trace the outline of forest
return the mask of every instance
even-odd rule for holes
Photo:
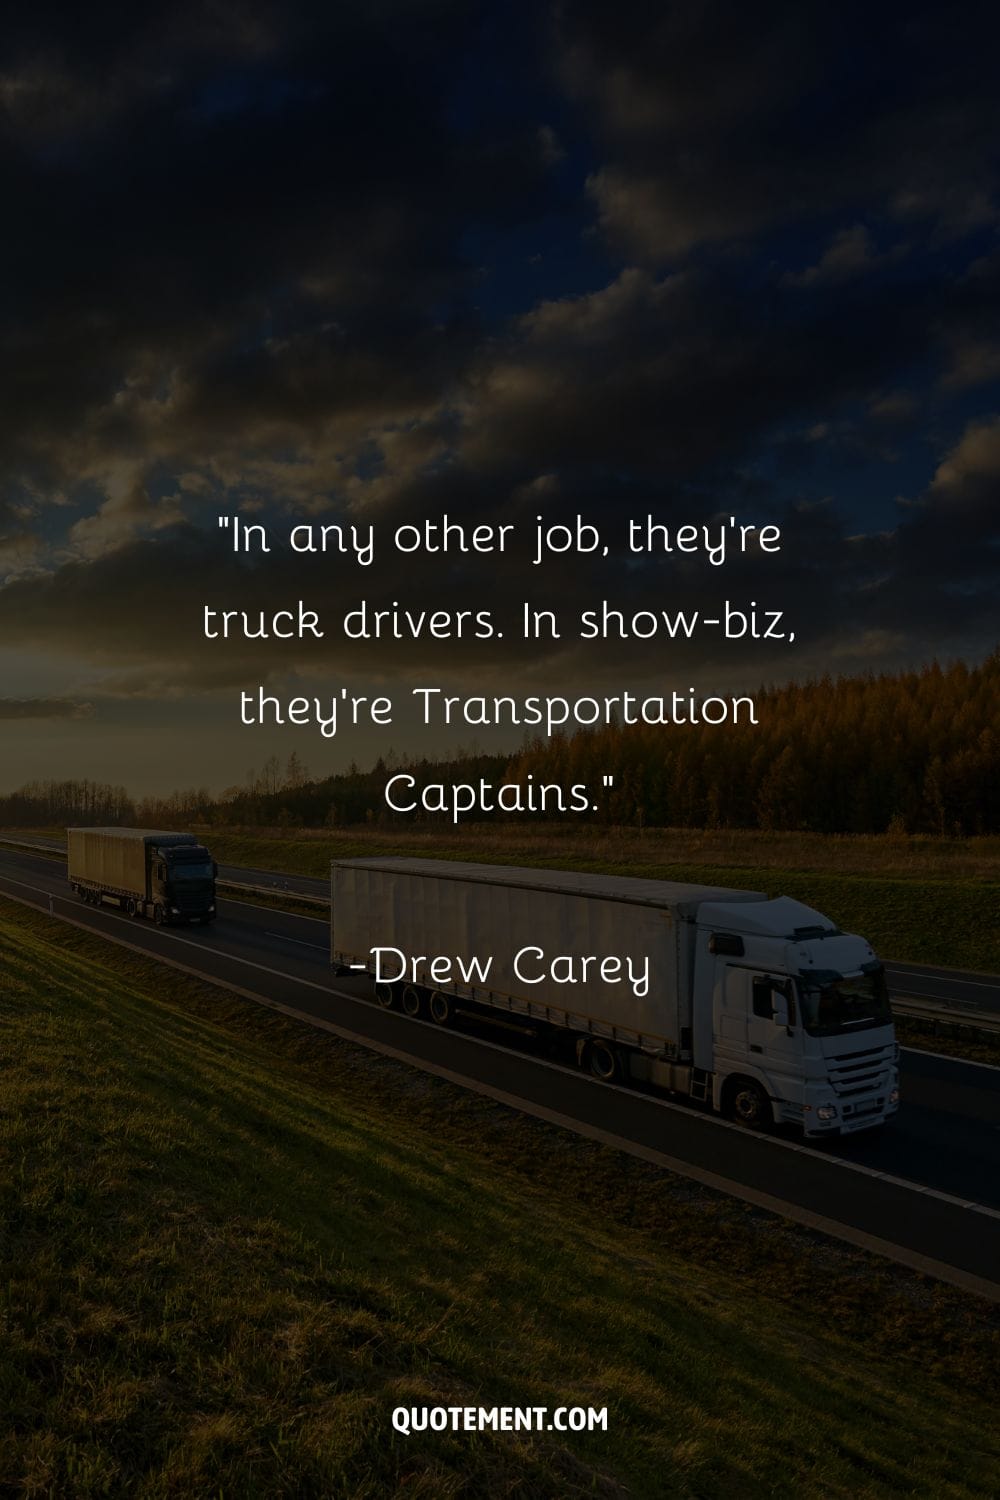
[[[832,833],[929,833],[948,837],[1000,833],[1000,654],[998,650],[979,666],[933,664],[914,672],[820,679],[757,691],[758,724],[614,727],[530,741],[511,754],[491,755],[462,750],[448,760],[413,760],[390,753],[365,771],[355,765],[327,776],[313,777],[294,752],[283,766],[276,756],[218,795],[202,787],[134,800],[125,788],[86,781],[35,782],[0,796],[0,827],[51,827],[74,823],[175,826],[183,823],[257,827],[318,827],[446,821],[448,814],[393,813],[383,800],[388,778],[405,767],[418,789],[433,781],[503,780],[600,786],[604,774],[615,779],[598,812],[564,817],[615,825],[810,831]]]

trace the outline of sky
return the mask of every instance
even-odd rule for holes
[[[219,3],[17,7],[0,42],[0,189],[3,193],[0,440],[0,792],[39,777],[86,776],[140,793],[236,785],[269,755],[296,752],[316,776],[386,752],[450,754],[459,744],[516,745],[520,735],[422,729],[407,706],[413,685],[443,685],[451,693],[730,692],[827,673],[875,672],[985,654],[996,648],[1000,507],[1000,90],[996,88],[997,24],[983,4],[834,7],[709,3],[472,5],[389,0],[354,7]],[[780,609],[794,640],[580,641],[570,625],[588,607],[716,612],[725,599]],[[259,685],[278,695],[391,694],[399,707],[391,727],[322,737],[315,728],[243,726],[239,693]],[[713,566],[702,556],[628,554],[626,521],[649,516],[671,528],[736,520],[780,527],[781,548]],[[364,599],[375,609],[491,611],[492,640],[345,640],[341,620]],[[404,555],[390,545],[397,527],[440,517],[516,530],[503,555]],[[296,610],[299,601],[323,616],[323,640],[206,640],[203,609]],[[379,554],[368,569],[346,555],[294,555],[287,538],[296,523],[375,526]],[[592,523],[609,545],[609,557],[561,555],[534,566],[529,543],[538,515],[546,525]],[[267,527],[270,554],[235,555],[221,515]],[[566,624],[559,640],[523,641],[516,627],[523,600]]]

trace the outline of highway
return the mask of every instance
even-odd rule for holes
[[[207,928],[158,929],[150,922],[129,919],[115,908],[91,909],[69,895],[62,863],[27,851],[0,847],[0,894],[9,896],[289,1013],[589,1136],[597,1137],[747,1200],[1000,1300],[1000,1069],[910,1050],[902,1054],[903,1106],[885,1132],[807,1147],[791,1135],[759,1137],[688,1107],[630,1089],[612,1088],[545,1059],[512,1032],[469,1017],[448,1031],[377,1008],[365,977],[333,978],[328,964],[327,921],[237,901],[221,901],[219,921]],[[230,872],[253,885],[284,879],[269,872]],[[985,976],[958,976],[944,969],[943,983],[992,982]],[[934,978],[934,972],[898,966],[901,972]]]
[[[954,1012],[987,1021],[1000,1018],[1000,976],[897,962],[885,962],[886,974],[895,1001],[911,1000],[933,1006],[938,1016]],[[253,891],[272,892],[277,896],[301,897],[320,906],[329,904],[329,884],[327,880],[258,869],[219,864],[219,881],[233,887],[245,886]],[[9,839],[0,834],[0,847],[7,843],[32,845],[65,857],[65,843],[41,836]]]

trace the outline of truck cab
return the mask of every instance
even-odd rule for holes
[[[166,843],[150,850],[150,895],[155,908],[159,909],[165,923],[198,920],[205,922],[214,920],[216,915],[216,898],[215,885],[217,866],[206,848],[198,844]]]
[[[698,912],[696,948],[693,1065],[712,1076],[713,1102],[723,1114],[755,1129],[774,1122],[796,1124],[810,1138],[847,1134],[879,1125],[897,1111],[899,1099],[898,1054],[883,968],[868,943],[859,936],[842,933],[827,917],[787,897],[757,903],[706,903]]]

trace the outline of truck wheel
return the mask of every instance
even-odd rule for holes
[[[126,904],[126,909],[128,917],[135,917],[137,913],[137,904],[134,898],[129,898]]]
[[[598,1040],[592,1042],[587,1050],[586,1057],[587,1066],[592,1076],[606,1082],[619,1082],[623,1072],[620,1054],[617,1050],[606,1042]]]
[[[454,1018],[454,1002],[451,996],[439,990],[434,990],[428,1000],[428,1014],[432,1022],[442,1027],[450,1025]]]
[[[400,998],[400,1003],[403,1013],[412,1018],[418,1018],[422,1015],[424,1007],[422,991],[414,985],[407,985],[403,988]]]
[[[761,1086],[752,1079],[738,1077],[728,1081],[724,1095],[723,1112],[726,1117],[750,1129],[759,1130],[765,1129],[773,1125],[773,1112],[767,1095]]]
[[[378,982],[374,988],[375,999],[381,1008],[390,1009],[394,1007],[396,997],[394,985],[384,982]]]

